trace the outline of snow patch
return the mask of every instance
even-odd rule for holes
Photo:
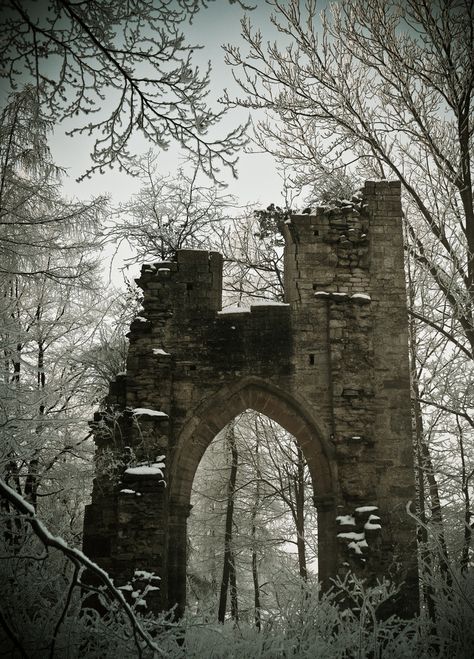
[[[355,519],[352,515],[341,515],[336,517],[336,521],[337,521],[342,525],[354,525],[356,524]]]
[[[171,354],[167,352],[160,348],[153,348],[152,351],[154,355],[164,355],[168,356]]]
[[[134,575],[134,577],[142,579],[156,580],[160,580],[160,577],[156,575],[152,572],[150,572],[143,570],[135,570]]]
[[[362,555],[362,551],[358,543],[354,541],[353,541],[348,544],[348,548],[353,549],[357,555]]]
[[[377,510],[378,510],[378,506],[362,506],[355,509],[355,511],[359,513],[374,512]]]
[[[128,489],[124,488],[126,489],[121,489],[120,492],[122,494],[130,494],[134,495],[136,494],[135,490]]]
[[[357,542],[364,541],[365,537],[364,533],[350,532],[342,532],[344,533],[339,533],[338,532],[337,537],[355,541]]]
[[[133,408],[132,412],[134,416],[138,416],[143,415],[161,417],[167,417],[169,416],[165,413],[161,411],[154,410],[147,408]]]
[[[369,530],[378,530],[382,528],[380,523],[374,523],[369,520],[369,521],[366,522],[364,526],[364,529]]]
[[[252,302],[251,309],[252,307],[263,306],[277,306],[288,307],[290,303],[286,303],[274,300],[257,300],[254,302]]]
[[[147,319],[140,315],[138,316],[136,316],[135,320],[139,321],[140,322],[147,322]]]
[[[369,294],[363,293],[356,293],[352,295],[351,294],[351,299],[354,300],[358,300],[371,301],[371,297]]]
[[[250,313],[250,308],[246,306],[232,305],[220,311],[218,311],[218,315],[232,314],[237,313]]]
[[[159,476],[163,477],[163,470],[165,466],[163,462],[157,462],[147,465],[141,465],[127,468],[125,471],[126,474],[134,476]]]

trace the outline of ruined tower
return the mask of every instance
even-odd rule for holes
[[[318,515],[319,575],[324,583],[351,570],[369,582],[385,576],[401,584],[401,596],[392,602],[392,610],[408,616],[417,610],[416,527],[405,511],[408,502],[414,498],[407,326],[400,192],[399,182],[368,182],[352,201],[304,215],[294,215],[282,226],[285,238],[285,304],[257,305],[245,313],[221,313],[222,257],[216,252],[180,250],[172,261],[143,266],[138,283],[143,291],[143,313],[131,323],[127,371],[112,381],[104,412],[96,415],[97,471],[90,505],[85,510],[84,551],[115,578],[116,583],[127,583],[138,569],[159,576],[159,588],[150,592],[147,602],[151,609],[184,608],[186,592],[186,521],[189,513],[192,481],[202,455],[217,433],[238,414],[250,408],[270,416],[297,439],[310,469]]]

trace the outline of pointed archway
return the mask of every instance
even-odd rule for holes
[[[191,493],[194,476],[204,453],[215,437],[231,420],[249,408],[261,413],[273,420],[293,436],[302,450],[310,472],[314,494],[313,500],[318,512],[318,534],[319,578],[325,584],[335,574],[337,550],[336,509],[337,494],[335,488],[333,449],[325,442],[313,413],[306,409],[304,403],[288,393],[257,377],[247,377],[229,387],[222,388],[197,408],[184,425],[171,460],[169,481],[171,546],[181,550],[170,553],[168,568],[169,600],[178,604],[178,613],[183,612],[186,601],[186,569],[187,519],[190,511]]]

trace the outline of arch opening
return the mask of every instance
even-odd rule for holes
[[[300,454],[301,461],[305,464],[307,483],[306,492],[312,501],[306,509],[317,507],[313,512],[317,530],[317,551],[312,559],[312,576],[325,582],[335,571],[336,546],[335,515],[336,496],[333,484],[332,465],[328,447],[323,440],[323,434],[310,414],[298,401],[283,392],[253,380],[236,385],[233,390],[223,388],[202,407],[197,409],[185,425],[180,435],[171,464],[170,479],[170,525],[169,582],[169,601],[178,605],[178,615],[182,613],[186,604],[187,576],[186,572],[187,558],[185,554],[188,548],[187,519],[191,509],[192,487],[199,465],[212,441],[247,410],[263,415],[273,427],[280,427],[280,432],[291,438],[293,445]],[[185,548],[178,552],[174,551],[176,547]],[[318,568],[314,569],[317,555]]]
[[[191,499],[192,510],[188,521],[187,604],[189,610],[201,616],[223,621],[227,618],[255,623],[258,628],[265,617],[273,615],[301,590],[302,581],[317,581],[317,512],[313,503],[313,489],[307,464],[297,440],[274,421],[261,413],[248,409],[233,420],[215,437],[205,452],[194,477]]]
[[[258,378],[247,378],[231,388],[224,387],[197,409],[185,423],[177,442],[172,459],[170,475],[170,501],[177,506],[189,506],[193,479],[198,466],[205,451],[218,433],[232,420],[249,408],[270,418],[295,437],[306,459],[313,483],[315,499],[324,505],[324,501],[334,499],[335,493],[333,467],[334,463],[333,448],[324,440],[330,432],[322,430],[312,413],[299,401],[285,392]]]

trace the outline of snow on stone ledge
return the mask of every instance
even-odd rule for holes
[[[161,349],[163,348],[153,348],[152,351],[154,355],[164,355],[168,356],[171,354]]]
[[[218,312],[218,315],[232,314],[239,313],[249,313],[256,307],[278,306],[279,307],[290,307],[289,303],[282,302],[274,300],[268,300],[258,300],[252,301],[251,306],[243,305],[233,305],[229,306]]]
[[[360,302],[361,303],[367,303],[371,302],[371,297],[369,294],[365,293],[356,293],[352,295],[351,296],[351,300]]]
[[[348,548],[354,550],[357,555],[362,555],[362,551],[359,545],[359,543],[353,541],[348,544]]]
[[[262,300],[255,300],[251,305],[251,309],[252,307],[265,306],[273,306],[288,307],[290,303],[287,303],[275,300],[269,300],[266,299]]]
[[[352,532],[346,532],[344,533],[338,533],[337,536],[338,538],[342,538],[355,541],[356,542],[360,542],[364,540],[365,536],[363,532],[362,533]]]
[[[133,408],[132,412],[134,416],[150,416],[168,418],[167,414],[161,411],[154,410],[146,408]]]
[[[233,305],[232,305],[220,311],[218,311],[218,315],[232,314],[237,313],[250,313],[250,307],[245,306]]]
[[[359,513],[374,512],[377,510],[378,510],[378,506],[362,506],[356,508],[355,511]]]
[[[347,292],[329,291],[319,290],[314,293],[314,298],[323,298],[327,299],[329,298],[336,302],[339,301],[349,300],[355,302],[359,304],[369,304],[372,300],[370,295],[366,293],[357,293],[349,295]]]
[[[144,570],[135,570],[134,574],[134,578],[140,579],[155,580],[161,580],[161,577],[160,577],[153,572],[151,572]]]
[[[314,296],[316,298],[330,298],[335,301],[341,301],[349,299],[349,294],[345,292],[333,291],[320,291],[315,291]]]
[[[378,530],[382,528],[380,523],[380,519],[378,516],[371,514],[369,517],[368,521],[364,524],[364,529],[369,530]]]
[[[163,462],[157,462],[152,464],[144,465],[139,465],[134,467],[130,467],[126,469],[124,473],[130,476],[158,476],[163,478],[163,470],[165,466]]]

